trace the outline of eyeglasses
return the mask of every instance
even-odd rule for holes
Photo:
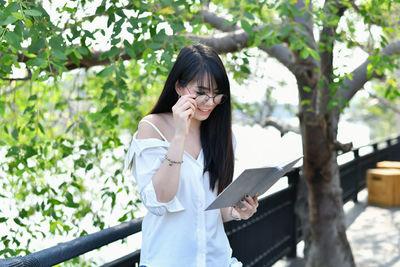
[[[214,96],[210,96],[203,92],[199,92],[195,91],[196,96],[197,95],[195,99],[197,103],[197,105],[202,105],[206,104],[209,100],[211,98],[213,99],[213,103],[216,105],[218,105],[223,104],[226,100],[227,99],[226,95],[222,94],[218,94]],[[191,93],[193,92],[186,87],[187,90]]]

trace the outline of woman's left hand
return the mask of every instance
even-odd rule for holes
[[[246,220],[248,219],[256,213],[259,204],[258,201],[258,196],[257,194],[253,197],[248,196],[250,195],[246,195],[245,197],[241,202],[243,206],[241,208],[236,205],[234,207],[234,211],[236,211],[238,216],[236,217],[240,217],[242,219]]]

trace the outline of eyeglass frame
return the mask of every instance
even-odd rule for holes
[[[207,103],[211,98],[213,102],[216,106],[224,103],[227,100],[222,100],[224,99],[223,97],[227,98],[228,97],[224,94],[217,94],[214,96],[213,97],[208,95],[209,94],[204,93],[204,94],[207,98],[208,99],[201,104],[202,105],[203,105]],[[218,96],[222,96],[221,101],[221,102],[217,104],[216,102],[215,104],[215,98]],[[183,88],[188,90],[191,95],[192,93],[190,89],[186,86]],[[196,91],[197,95],[195,98],[195,100],[199,97],[203,95],[199,95]]]

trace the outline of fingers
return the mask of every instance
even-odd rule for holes
[[[192,103],[194,104],[192,105],[196,105],[196,101],[195,99],[196,95],[191,95],[187,94],[189,95],[184,95],[179,98],[176,104],[184,103],[188,101]]]
[[[258,200],[258,194],[254,195],[256,196],[252,196],[254,197],[252,198],[256,205],[256,207],[257,209],[259,205]]]
[[[176,114],[177,111],[177,113],[185,111],[192,108],[193,112],[196,110],[197,106],[196,100],[192,98],[191,95],[185,95],[181,97],[180,97],[175,105],[174,104],[173,110]]]
[[[241,208],[235,205],[234,208],[239,214],[242,219],[247,219],[251,217],[257,210],[259,204],[258,201],[258,195],[256,194],[255,196],[251,197],[248,195],[245,196],[245,197],[241,202],[243,206]]]
[[[175,112],[183,112],[188,110],[192,110],[194,112],[196,108],[196,106],[192,103],[188,101],[188,102],[181,103],[181,104],[175,107]]]
[[[255,205],[255,202],[253,198],[248,195],[246,195],[245,198],[248,203],[253,206]]]
[[[172,107],[172,111],[174,120],[175,128],[175,134],[180,135],[184,135],[185,137],[188,133],[191,119],[194,115],[197,107],[196,102],[192,95],[182,95],[178,100],[174,106]]]
[[[173,107],[172,109],[173,113],[183,118],[188,118],[188,116],[192,116],[194,113],[196,109],[196,103],[194,99],[190,98],[186,95],[184,96],[182,96]]]
[[[248,211],[255,210],[255,208],[253,204],[250,204],[247,200],[246,202],[247,198],[246,197],[246,200],[241,200],[241,202],[243,206],[241,209],[243,210],[241,211]]]

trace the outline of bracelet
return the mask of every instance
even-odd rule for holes
[[[231,207],[230,213],[230,217],[231,216],[233,220],[239,221],[242,219],[239,217],[240,218],[233,216],[233,209],[235,208]]]
[[[174,164],[182,164],[183,163],[183,159],[182,161],[175,161],[168,158],[166,154],[164,157],[164,160],[167,160],[169,162],[169,166],[172,166]]]

